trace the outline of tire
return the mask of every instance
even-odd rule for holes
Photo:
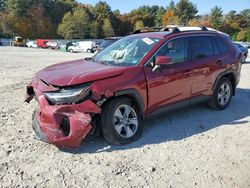
[[[75,52],[71,49],[69,49],[69,52],[71,53]]]
[[[229,79],[222,77],[217,84],[213,94],[212,98],[208,104],[211,108],[219,110],[222,110],[226,108],[230,103],[232,96],[233,90],[231,81]]]
[[[129,98],[123,97],[118,97],[108,103],[104,106],[103,111],[101,115],[101,126],[103,135],[105,139],[109,144],[116,145],[121,145],[128,144],[140,138],[141,135],[143,131],[143,123],[141,114],[138,109],[137,106],[133,105],[133,104]],[[129,109],[129,106],[131,111],[130,112],[126,118],[125,112],[125,109]]]
[[[91,53],[91,50],[89,49],[86,50],[88,51],[86,52]]]

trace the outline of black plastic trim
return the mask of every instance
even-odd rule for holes
[[[145,109],[145,106],[141,97],[139,93],[134,89],[127,89],[123,90],[115,92],[115,96],[117,97],[118,96],[127,95],[133,97],[135,100],[136,98],[136,101],[140,111],[143,113]]]

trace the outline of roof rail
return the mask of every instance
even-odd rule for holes
[[[146,28],[136,30],[130,34],[136,34],[148,32],[155,32],[168,31],[172,33],[186,32],[197,31],[212,31],[221,33],[223,33],[219,31],[208,27],[202,26],[181,26],[173,25],[169,25],[163,28],[157,27],[144,27]],[[226,34],[226,35],[228,34],[224,33],[222,34]]]
[[[162,29],[162,27],[146,27],[144,28],[138,29],[132,32],[131,34],[135,34],[149,32],[155,32],[163,30]]]

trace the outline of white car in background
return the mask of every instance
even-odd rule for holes
[[[79,42],[73,43],[73,46],[69,46],[68,49],[68,51],[72,53],[81,52],[89,52],[94,53],[96,50],[96,43],[93,41],[81,41]]]
[[[36,41],[30,41],[26,43],[26,46],[30,48],[37,48],[37,46]]]

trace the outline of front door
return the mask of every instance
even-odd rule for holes
[[[188,55],[187,44],[188,42],[186,38],[178,38],[170,41],[163,45],[150,60],[144,68],[146,78],[148,87],[148,113],[152,113],[152,112],[160,107],[166,106],[170,104],[176,104],[181,105],[181,103],[184,105],[188,105],[191,91],[192,77],[191,62],[187,60],[187,53]],[[160,67],[159,70],[153,71],[154,63],[157,56],[169,56],[173,59],[171,64]]]

